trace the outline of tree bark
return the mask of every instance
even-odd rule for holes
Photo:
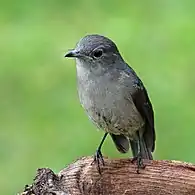
[[[92,164],[94,158],[88,157],[83,157],[62,170],[56,175],[52,170],[45,168],[38,169],[37,174],[32,185],[30,186],[26,186],[23,195],[99,195],[195,195],[195,165],[177,161],[144,161],[145,169],[141,169],[138,175],[136,171],[136,164],[131,163],[131,159],[121,159],[113,160],[105,158],[105,166],[101,166],[101,175],[97,170],[96,164]]]

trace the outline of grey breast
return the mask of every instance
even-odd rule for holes
[[[107,132],[115,134],[123,134],[129,137],[134,137],[135,132],[141,128],[144,124],[143,120],[136,108],[131,97],[132,85],[128,85],[128,82],[130,82],[129,76],[122,72],[116,76],[113,80],[113,75],[110,75],[109,73],[99,77],[95,77],[91,74],[89,70],[84,70],[84,67],[80,66],[77,66],[77,72],[78,92],[80,101],[82,105],[86,111],[90,119],[95,123],[97,127],[102,129]]]

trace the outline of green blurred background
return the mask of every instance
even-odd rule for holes
[[[126,0],[122,1],[104,0],[93,1],[89,0],[72,1],[64,0],[35,0],[31,1],[23,0],[0,1],[0,129],[0,194],[15,194],[22,189],[25,184],[31,183],[37,168],[42,167],[50,167],[56,172],[81,156],[93,155],[103,135],[103,131],[98,131],[88,119],[80,105],[77,97],[74,60],[63,59],[64,53],[69,49],[73,48],[78,40],[86,34],[96,33],[108,36],[116,42],[122,54],[128,63],[130,63],[142,79],[148,89],[155,111],[157,139],[155,154],[155,159],[171,159],[195,162],[194,148],[195,124],[194,114],[195,102],[195,93],[194,89],[195,81],[194,73],[195,69],[195,1],[191,0],[149,0],[145,1],[137,0]],[[109,137],[103,148],[103,154],[110,157],[125,157],[132,155],[119,155]]]

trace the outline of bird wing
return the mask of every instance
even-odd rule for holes
[[[128,75],[131,83],[132,84],[134,89],[132,93],[131,94],[133,101],[137,109],[145,121],[145,130],[143,136],[144,139],[147,147],[148,148],[153,152],[155,148],[155,141],[156,137],[155,134],[154,119],[154,115],[153,108],[146,90],[142,82],[133,70],[127,65],[128,66],[125,70],[125,71]]]

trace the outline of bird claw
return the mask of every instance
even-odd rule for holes
[[[105,165],[104,161],[103,156],[100,150],[97,150],[94,156],[94,159],[92,163],[91,164],[91,165],[95,163],[97,164],[97,169],[99,173],[100,175],[101,173],[100,163],[102,163],[103,167]]]
[[[140,172],[140,168],[143,169],[145,169],[145,164],[144,166],[143,160],[141,156],[141,153],[140,153],[135,157],[133,157],[133,159],[131,161],[133,164],[136,160],[137,164],[137,174],[141,173]]]

